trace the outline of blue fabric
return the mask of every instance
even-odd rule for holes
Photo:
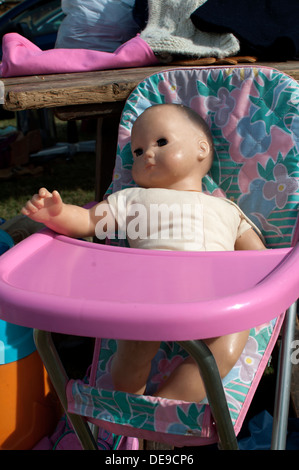
[[[2,254],[14,245],[14,243],[11,237],[8,233],[1,229],[0,230],[0,255]]]
[[[270,450],[271,446],[273,418],[267,411],[263,411],[251,419],[248,424],[248,429],[249,435],[239,440],[238,443],[240,450]],[[288,422],[288,432],[287,437],[286,450],[299,450],[299,418],[290,418]]]

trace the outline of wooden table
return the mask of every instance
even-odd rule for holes
[[[4,86],[4,108],[11,111],[48,108],[53,110],[58,118],[66,121],[87,118],[97,118],[96,176],[96,200],[100,199],[105,191],[111,179],[116,148],[118,122],[125,101],[136,85],[146,77],[157,72],[177,67],[177,65],[158,65],[158,66],[91,72],[45,75],[7,78],[1,79]],[[272,67],[284,72],[299,80],[299,61],[277,62],[257,62],[252,65]]]

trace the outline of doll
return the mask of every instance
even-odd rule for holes
[[[137,118],[132,128],[131,147],[133,156],[132,175],[137,187],[125,189],[110,195],[107,199],[89,209],[63,203],[59,193],[42,188],[22,209],[23,214],[61,234],[76,238],[96,235],[100,238],[112,237],[115,230],[125,233],[131,247],[149,249],[218,251],[223,250],[261,250],[265,247],[254,226],[237,206],[224,198],[218,198],[202,193],[202,179],[210,169],[213,159],[213,141],[208,127],[203,119],[190,109],[176,104],[164,104],[150,107]],[[137,394],[144,393],[153,358],[159,349],[159,342],[148,342],[119,340],[116,353],[112,362],[111,371],[114,389]],[[176,368],[157,392],[157,396],[165,398],[200,402],[205,396],[205,389],[196,362],[189,356],[181,365]],[[245,331],[204,340],[215,357],[221,377],[225,377],[239,359],[247,341],[249,332]],[[157,207],[164,210],[157,211]]]

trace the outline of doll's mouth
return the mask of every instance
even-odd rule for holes
[[[149,169],[153,167],[154,165],[155,167],[155,163],[151,162],[147,162],[145,166],[146,169]]]

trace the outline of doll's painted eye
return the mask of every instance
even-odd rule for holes
[[[143,150],[140,148],[136,148],[138,149],[134,150],[134,152],[133,152],[136,157],[138,157],[142,155],[143,154]]]
[[[168,142],[166,138],[161,138],[157,140],[158,147],[161,147],[167,145]]]

